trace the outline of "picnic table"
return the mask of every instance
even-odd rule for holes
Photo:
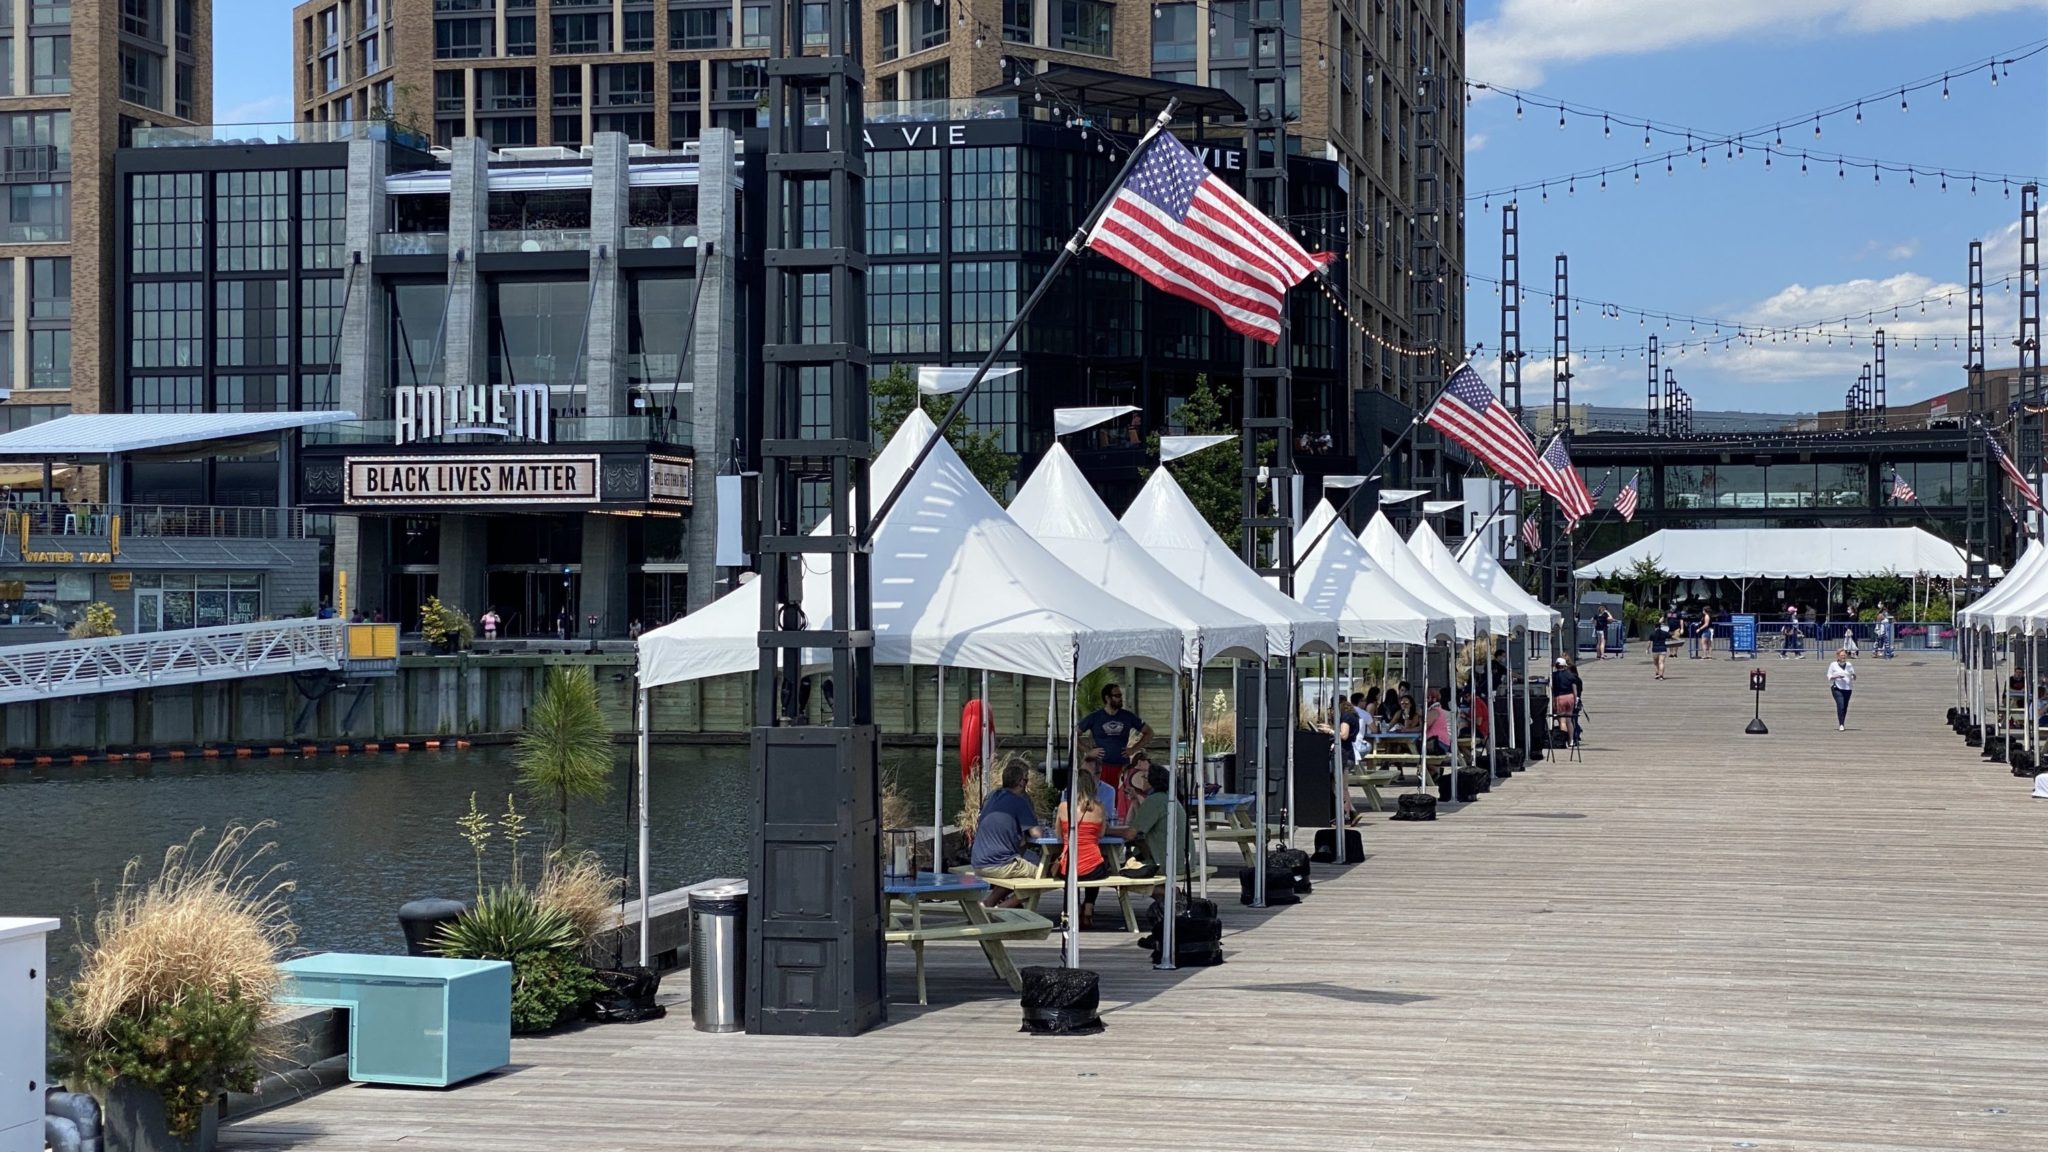
[[[924,946],[931,941],[972,940],[980,945],[994,972],[1014,991],[1022,992],[1021,977],[1007,953],[1005,942],[1010,939],[1044,939],[1052,927],[1051,922],[1031,909],[989,908],[984,902],[990,884],[970,875],[923,872],[910,875],[884,877],[884,895],[892,904],[886,942],[909,944],[914,954],[919,1005],[927,1004]],[[933,923],[927,920],[928,909],[940,912]],[[957,919],[951,914],[955,907],[961,916]]]

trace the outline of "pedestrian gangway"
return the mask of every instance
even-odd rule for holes
[[[295,618],[290,619],[123,636],[0,647],[0,704],[51,699],[226,679],[345,668],[348,623],[340,619]]]

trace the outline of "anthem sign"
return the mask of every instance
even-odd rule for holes
[[[407,457],[349,457],[346,461],[345,505],[485,505],[594,504],[600,499],[598,455],[549,456],[507,456],[451,455]]]
[[[544,384],[452,386],[424,385],[394,387],[392,394],[396,445],[452,435],[482,435],[544,443],[552,441],[550,389]]]

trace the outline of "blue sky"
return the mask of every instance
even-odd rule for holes
[[[1874,185],[1867,170],[1841,179],[1817,164],[1802,181],[1795,163],[1726,160],[1715,151],[1703,172],[1694,158],[1667,177],[1660,165],[1647,167],[1639,186],[1624,178],[1519,200],[1524,284],[1548,291],[1556,252],[1570,253],[1573,295],[1661,311],[1785,325],[1960,290],[1969,239],[1985,239],[1989,280],[2017,269],[2018,194],[1913,186],[1891,173]],[[2048,0],[1470,0],[1467,65],[1471,78],[1628,114],[1718,131],[1743,130],[1913,81],[2048,37]],[[1946,102],[1937,89],[1865,105],[1862,125],[1845,115],[1785,133],[1786,144],[1941,167],[2048,177],[2048,53],[2015,65],[1994,89],[1982,71],[1952,80]],[[1665,141],[1646,151],[1639,131],[1602,136],[1599,119],[1571,116],[1561,131],[1555,114],[1486,94],[1468,109],[1468,186],[1474,193],[1663,153]],[[1870,355],[1866,344],[1814,341],[1665,357],[1700,407],[1781,410],[1836,407]],[[244,122],[290,119],[290,15],[284,0],[216,0],[216,120]],[[1584,306],[1573,319],[1573,346],[1630,348],[1574,363],[1576,400],[1638,406],[1642,403],[1642,338],[1686,339],[1686,325],[1655,329]],[[1889,395],[1902,403],[1962,385],[1960,350],[1910,345],[1911,335],[1964,332],[1961,301],[1887,324]],[[1532,292],[1524,301],[1525,398],[1549,394],[1550,303]],[[1468,272],[1499,274],[1499,201],[1467,211]],[[1987,303],[1990,366],[2012,365],[2017,296],[1993,287]],[[1489,283],[1475,280],[1467,298],[1468,336],[1491,358],[1498,346],[1498,299]]]

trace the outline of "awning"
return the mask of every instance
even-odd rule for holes
[[[305,411],[295,412],[71,414],[0,436],[0,460],[65,459],[122,455],[184,445],[222,441],[355,420],[355,413],[344,411]]]
[[[1639,561],[1648,559],[1667,575],[1683,578],[1833,578],[1890,575],[1963,579],[1968,569],[1958,547],[1919,528],[1720,529],[1664,529],[1574,572],[1579,580],[1623,575]]]

